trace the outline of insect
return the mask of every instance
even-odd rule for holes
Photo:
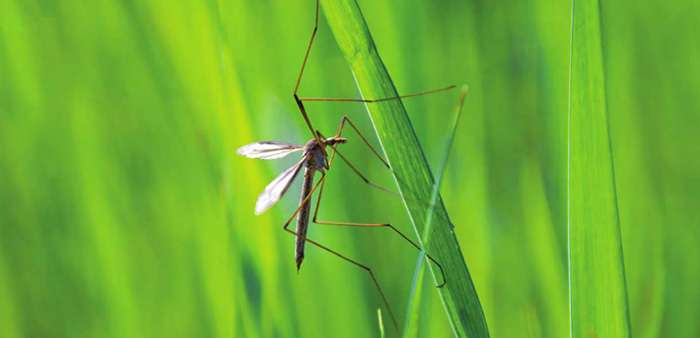
[[[337,133],[334,137],[325,138],[320,132],[316,132],[317,138],[312,138],[303,146],[283,142],[269,141],[257,142],[243,146],[237,150],[238,154],[251,158],[269,160],[282,158],[293,153],[302,152],[302,159],[294,165],[283,172],[270,183],[266,187],[257,200],[254,213],[259,214],[270,208],[282,198],[304,167],[302,191],[299,205],[285,223],[282,228],[295,236],[295,260],[298,272],[305,257],[304,251],[305,243],[308,242],[349,262],[367,271],[372,279],[394,323],[398,327],[394,316],[381,288],[372,271],[369,267],[345,256],[307,237],[307,233],[310,217],[311,196],[318,189],[319,193],[312,221],[316,224],[327,225],[373,227],[389,227],[418,250],[422,249],[413,241],[391,224],[387,223],[366,223],[332,222],[317,221],[317,218],[326,177],[326,172],[329,171],[336,155],[352,169],[365,183],[385,191],[395,194],[394,192],[371,182],[351,164],[349,160],[337,150],[337,145],[347,143],[347,139],[340,136],[347,122],[365,142],[373,153],[388,167],[388,163],[383,159],[347,117],[343,116]],[[430,255],[426,254],[427,258],[440,268],[442,276],[442,283],[437,287],[442,287],[446,281],[442,266]],[[292,230],[288,227],[297,215],[296,229]],[[321,177],[316,184],[313,183],[316,172],[320,173]],[[330,158],[324,151],[326,147],[332,147]]]
[[[391,169],[387,161],[379,154],[347,116],[342,116],[337,132],[333,137],[326,138],[319,130],[314,129],[304,106],[303,101],[323,101],[369,103],[374,103],[435,93],[448,90],[457,87],[453,86],[428,91],[395,97],[371,100],[367,99],[325,98],[299,98],[298,91],[307,61],[318,29],[319,1],[316,0],[315,25],[294,90],[294,98],[305,122],[313,136],[304,146],[274,141],[263,141],[246,145],[238,149],[237,153],[246,157],[267,160],[279,159],[294,153],[302,153],[301,160],[283,172],[266,187],[256,202],[255,213],[259,214],[267,210],[281,199],[300,172],[304,169],[301,195],[299,205],[283,225],[283,230],[295,236],[295,260],[298,273],[305,256],[305,244],[308,242],[368,272],[386,307],[398,332],[398,325],[385,296],[371,268],[339,253],[308,237],[307,232],[310,219],[311,196],[318,190],[318,197],[311,222],[322,225],[371,227],[388,227],[417,249],[422,250],[419,246],[390,223],[369,223],[329,222],[317,220],[327,173],[331,168],[336,155],[356,174],[368,185],[396,195],[397,193],[371,182],[337,149],[340,144],[348,143],[347,139],[341,136],[346,125],[350,126],[367,146],[372,154],[387,168]],[[445,274],[441,265],[430,255],[426,253],[426,257],[439,268],[443,281],[436,287],[442,287],[446,282]],[[292,230],[288,227],[297,216],[296,229]],[[322,177],[314,184],[314,179],[318,171]],[[332,151],[329,157],[328,146]]]

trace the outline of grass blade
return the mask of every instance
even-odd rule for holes
[[[454,118],[449,131],[438,170],[430,200],[430,209],[428,213],[422,237],[422,242],[425,243],[429,242],[433,221],[433,211],[437,202],[444,172],[447,164],[459,121],[461,117],[463,109],[463,104],[468,90],[468,86],[463,86],[457,106]],[[424,271],[425,251],[421,251],[417,259],[408,306],[406,324],[405,322],[404,336],[417,336],[417,321],[411,319],[417,319],[420,308],[420,300],[422,293]]]
[[[434,184],[432,174],[402,102],[399,99],[380,103],[368,104],[367,108],[384,151],[391,166],[394,177],[417,234],[422,234],[430,207],[418,203],[406,203],[407,200],[429,201]],[[439,196],[434,210],[435,220],[430,241],[423,244],[424,249],[443,265],[448,283],[438,291],[456,336],[488,336],[488,331],[482,309],[443,202]],[[381,98],[397,96],[397,92],[387,71],[379,56],[360,9],[355,0],[322,0],[323,9],[334,36],[342,52],[352,71],[362,96],[366,98]],[[431,265],[434,279],[436,274]]]
[[[599,4],[597,0],[573,0],[572,11],[572,33],[569,124],[569,269],[571,321],[571,336],[623,337],[630,336],[625,278],[610,138],[606,108],[605,83],[602,54]]]
[[[380,337],[383,338],[385,337],[385,332],[383,320],[382,313],[380,308],[377,309],[378,322],[380,333]]]

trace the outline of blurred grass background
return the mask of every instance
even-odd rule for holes
[[[253,141],[271,139],[302,144],[310,138],[291,96],[313,23],[314,1],[301,0],[188,2],[184,1],[108,2],[0,0],[0,336],[348,336],[379,336],[376,309],[382,303],[364,272],[312,247],[298,277],[293,262],[293,238],[279,229],[298,201],[299,183],[280,204],[260,217],[253,216],[254,201],[266,184],[296,159],[263,162],[236,156],[235,148]],[[567,1],[522,0],[503,3],[480,1],[359,0],[380,53],[400,92],[406,93],[466,82],[471,89],[441,191],[479,294],[492,336],[568,336],[566,244],[566,157],[571,3]],[[692,1],[664,2],[601,2],[606,85],[633,336],[699,337],[700,333],[700,158],[696,155],[700,126],[700,4]],[[310,236],[373,267],[398,318],[405,317],[416,251],[386,229],[331,228],[311,225]],[[400,200],[365,186],[348,169],[338,165],[329,176],[320,220],[389,222],[414,235]],[[353,79],[323,19],[300,92],[302,96],[357,97]],[[437,166],[457,92],[404,101],[430,162]],[[330,135],[344,112],[370,136],[373,130],[362,105],[308,103],[315,126]],[[422,296],[418,336],[447,336],[451,332],[436,292],[426,285]],[[392,187],[390,173],[369,158],[359,140],[350,135],[344,153],[374,180]]]

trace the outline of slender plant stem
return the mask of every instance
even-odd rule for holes
[[[459,336],[482,337],[489,335],[484,314],[451,223],[442,200],[438,195],[434,208],[410,201],[430,201],[434,185],[434,180],[423,152],[405,109],[400,99],[376,103],[367,103],[366,106],[382,147],[391,166],[392,172],[414,228],[423,248],[432,255],[442,264],[447,278],[447,284],[438,290],[454,333]],[[359,7],[355,0],[321,0],[322,6],[327,20],[335,38],[352,71],[359,89],[363,98],[374,99],[399,96],[396,89],[377,51],[367,25]],[[426,226],[427,216],[431,209],[434,213],[434,222],[430,241],[424,244],[420,237]],[[431,266],[431,271],[435,280],[437,271]]]

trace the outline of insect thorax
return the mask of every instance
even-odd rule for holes
[[[318,170],[322,172],[327,165],[327,159],[324,155],[321,146],[319,146],[315,139],[311,139],[305,146],[305,150],[304,155],[306,159],[305,165],[310,168]]]

